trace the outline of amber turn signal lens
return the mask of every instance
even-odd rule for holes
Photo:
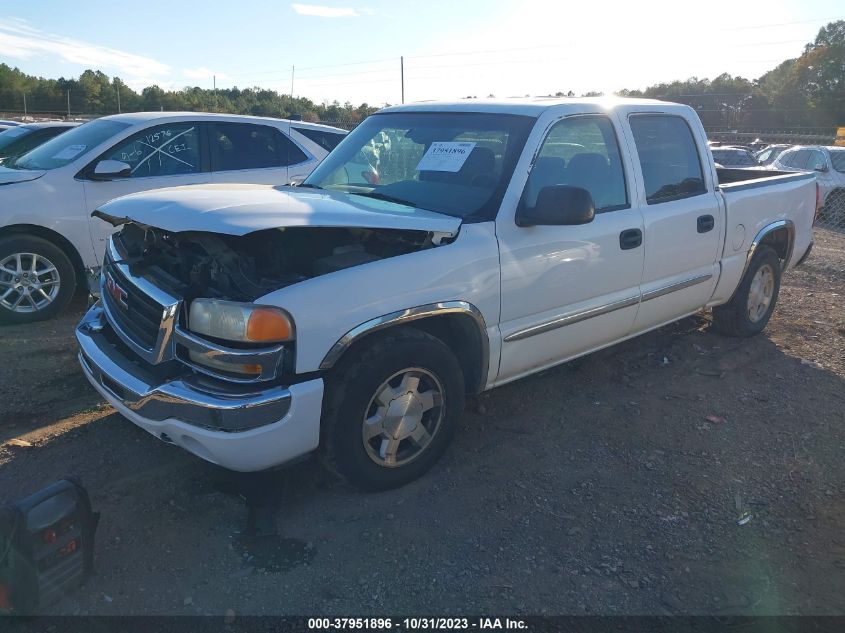
[[[272,308],[255,307],[251,312],[246,329],[246,340],[256,342],[276,342],[285,341],[293,338],[293,326],[289,318],[280,311]]]

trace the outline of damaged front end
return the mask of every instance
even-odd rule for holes
[[[384,228],[300,226],[263,229],[240,235],[195,231],[174,232],[96,212],[98,217],[122,228],[109,241],[101,276],[103,315],[118,340],[144,362],[153,366],[186,365],[194,371],[231,382],[260,382],[277,380],[294,373],[296,330],[293,318],[282,307],[255,303],[270,293],[310,279],[360,265],[436,247],[449,237],[433,231]]]
[[[109,239],[100,276],[101,300],[87,312],[76,331],[82,370],[95,389],[125,417],[161,439],[176,444],[205,459],[234,470],[259,470],[286,463],[317,448],[324,384],[319,373],[296,373],[297,330],[293,315],[274,300],[276,291],[325,275],[440,246],[456,238],[462,220],[388,203],[381,211],[339,196],[297,196],[277,188],[187,189],[163,191],[115,200],[93,214],[120,229]],[[251,196],[260,200],[248,209],[234,202]],[[229,194],[233,201],[219,201]]]
[[[189,303],[198,296],[236,301],[253,301],[273,291],[316,277],[348,268],[433,247],[435,238],[430,232],[392,229],[301,227],[260,230],[243,236],[234,236],[203,232],[173,233],[129,222],[113,238],[132,272],[150,278],[164,289]]]

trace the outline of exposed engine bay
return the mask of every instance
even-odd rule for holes
[[[262,230],[242,236],[234,236],[204,232],[188,232],[174,233],[129,222],[115,236],[116,245],[133,273],[149,277],[166,290],[189,301],[197,297],[219,298],[240,301],[252,301],[272,291],[315,277],[352,267],[433,247],[432,236],[429,232],[389,229],[294,227]]]

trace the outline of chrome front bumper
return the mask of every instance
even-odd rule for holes
[[[276,422],[287,414],[291,406],[291,392],[287,387],[279,386],[262,387],[254,384],[234,384],[196,374],[187,369],[177,377],[162,381],[131,359],[106,337],[103,328],[109,328],[103,309],[99,304],[90,308],[77,328],[76,334],[80,349],[79,360],[85,374],[94,385],[111,395],[131,411],[147,420],[158,421],[173,419],[207,429],[229,432],[240,432]]]

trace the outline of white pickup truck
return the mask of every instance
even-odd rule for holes
[[[214,185],[167,189],[130,195],[104,205],[94,214],[122,228],[110,241],[102,270],[102,301],[91,308],[77,329],[82,369],[95,388],[124,416],[153,435],[224,467],[244,472],[272,468],[320,449],[328,464],[354,484],[371,490],[397,486],[421,476],[439,457],[458,428],[466,394],[487,390],[712,307],[715,328],[732,335],[750,336],[763,330],[775,306],[782,274],[809,254],[818,197],[813,175],[716,169],[699,119],[690,107],[648,100],[541,100],[433,103],[388,108],[370,117],[341,142],[300,187]],[[360,155],[378,142],[378,170]]]

